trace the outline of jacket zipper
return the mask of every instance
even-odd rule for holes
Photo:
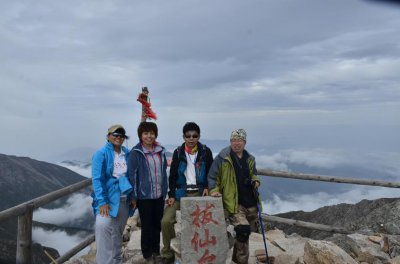
[[[154,172],[155,182],[154,186],[155,192],[155,196],[154,198],[158,197],[158,190],[157,185],[158,187],[157,171],[156,163],[154,157],[153,153],[151,153],[151,156],[153,160],[154,168]]]

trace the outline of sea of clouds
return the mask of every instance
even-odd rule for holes
[[[316,169],[320,171],[329,171],[329,175],[335,175],[335,171],[345,166],[360,168],[364,171],[373,171],[374,179],[379,180],[400,181],[400,166],[398,162],[400,154],[391,152],[379,153],[362,153],[352,152],[336,149],[290,149],[268,154],[262,153],[256,154],[257,167],[282,171],[303,172],[301,171],[293,171],[293,167],[303,166],[309,170]],[[350,185],[345,188],[337,188],[338,184],[331,183],[332,188],[329,192],[312,188],[307,192],[296,192],[296,189],[290,190],[283,195],[267,188],[268,192],[272,192],[267,199],[263,198],[263,207],[264,213],[273,214],[299,210],[312,211],[324,206],[346,203],[354,204],[364,199],[370,199],[398,197],[398,190],[393,188],[373,187],[354,185]],[[34,215],[34,221],[62,225],[92,213],[91,202],[91,197],[83,194],[75,194],[69,198],[63,207],[52,209],[39,208]],[[56,248],[62,254],[85,239],[77,235],[69,235],[63,231],[46,231],[41,228],[34,228],[32,237],[44,245]],[[89,178],[91,174],[91,166],[74,165],[61,163],[59,164]],[[347,175],[353,178],[363,178],[363,175]],[[87,249],[80,253],[85,253]]]
[[[340,149],[318,149],[296,150],[289,149],[268,155],[261,155],[257,156],[258,167],[281,171],[289,171],[293,172],[304,173],[303,171],[293,171],[292,167],[302,166],[308,170],[329,171],[323,175],[341,176],[345,173],[346,177],[357,178],[362,178],[396,182],[400,182],[400,154],[393,152],[367,153],[365,152],[347,151]],[[338,184],[332,182],[332,191],[328,192],[324,191],[319,191],[314,189],[308,193],[299,193],[294,190],[288,193],[283,197],[276,194],[272,194],[272,199],[263,201],[264,213],[273,214],[299,210],[306,211],[312,211],[324,206],[334,205],[342,203],[354,204],[364,199],[374,200],[372,199],[398,197],[398,190],[394,188],[374,187],[355,185],[347,185],[345,189],[337,188]],[[353,175],[349,172],[343,172],[343,168],[352,168],[351,172],[366,173],[365,175]]]
[[[294,165],[302,165],[309,169],[327,170],[331,174],[345,166],[351,166],[354,168],[362,168],[363,171],[372,171],[375,180],[394,181],[400,181],[400,153],[391,152],[369,153],[362,153],[346,151],[341,149],[289,149],[270,154],[260,154],[256,155],[257,167],[281,171],[289,171],[302,173],[304,171],[294,171],[290,168]],[[386,197],[398,197],[398,190],[393,188],[373,187],[355,185],[351,185],[346,191],[341,190],[331,193],[309,190],[313,192],[303,194],[299,194],[294,190],[283,197],[271,190],[273,199],[264,202],[264,208],[268,208],[268,214],[272,214],[286,212],[296,210],[311,211],[323,206],[332,205],[343,203],[356,203],[364,199],[374,199]],[[78,217],[90,211],[91,198],[80,195],[76,195],[69,199],[65,207],[51,210],[41,209],[36,215],[37,219],[51,219],[52,223],[60,223],[74,217]],[[91,167],[74,166],[62,163],[60,164],[86,177],[90,178]],[[363,175],[352,175],[348,174],[347,176],[353,178],[363,178]],[[332,183],[332,190],[339,184]],[[333,174],[334,177],[339,175]]]

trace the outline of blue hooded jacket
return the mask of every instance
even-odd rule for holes
[[[133,192],[131,192],[129,196],[130,200],[145,199],[158,199],[160,196],[157,197],[156,192],[156,183],[151,175],[150,170],[143,149],[142,145],[140,142],[134,147],[133,147],[129,155],[128,162],[128,170],[127,175],[131,184],[133,187]],[[168,190],[167,173],[167,163],[165,153],[165,148],[159,145],[156,146],[161,148],[161,150],[159,153],[161,158],[161,197],[165,198]]]
[[[92,184],[93,190],[92,195],[93,201],[92,205],[95,216],[99,213],[100,207],[106,204],[109,204],[111,208],[108,214],[112,217],[117,217],[120,201],[121,193],[127,195],[132,192],[132,188],[127,177],[123,176],[116,178],[112,177],[114,164],[114,146],[109,141],[104,146],[95,153],[92,159]],[[128,160],[129,151],[126,147],[122,146],[122,150],[125,154],[125,159]],[[130,207],[129,215],[132,216],[135,211]],[[127,198],[128,205],[132,201]]]

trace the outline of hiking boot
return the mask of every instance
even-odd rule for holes
[[[161,256],[161,255],[154,253],[153,255],[153,259],[155,264],[163,264],[163,260]]]
[[[175,259],[174,257],[170,258],[162,257],[162,262],[160,263],[165,264],[175,264]]]
[[[145,263],[148,264],[155,264],[153,257],[148,257],[150,258],[145,258]]]

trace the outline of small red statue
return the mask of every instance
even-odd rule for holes
[[[142,91],[139,95],[137,99],[142,105],[142,109],[141,122],[145,122],[148,119],[152,120],[150,119],[156,120],[157,118],[156,113],[151,109],[151,105],[149,95],[148,97],[149,91],[147,87],[142,87]]]

